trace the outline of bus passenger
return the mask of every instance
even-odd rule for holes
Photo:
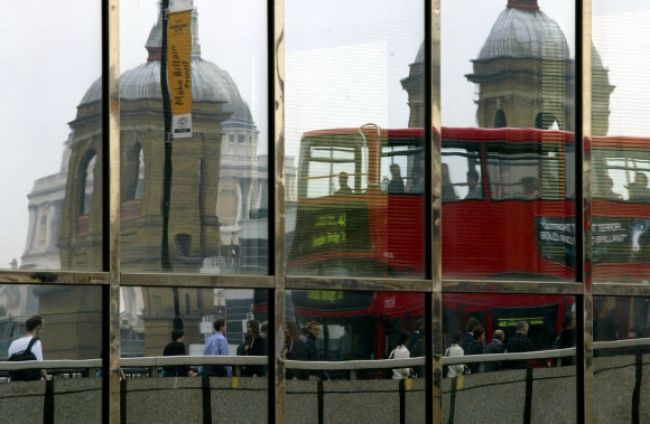
[[[477,171],[473,169],[467,172],[467,178],[468,192],[464,199],[483,199],[482,187],[479,181],[479,175]]]
[[[520,183],[523,189],[523,193],[522,198],[527,200],[538,199],[540,196],[538,180],[535,176],[530,176],[528,177],[524,177],[520,179]]]
[[[404,184],[403,180],[401,176],[401,170],[398,164],[392,163],[389,168],[391,175],[391,179],[388,185],[388,193],[404,193]]]
[[[629,200],[633,202],[650,202],[650,190],[648,187],[648,178],[645,173],[641,172],[636,172],[633,182],[627,185],[627,188],[629,192]]]
[[[339,175],[339,188],[336,192],[335,194],[338,195],[348,195],[352,194],[352,190],[348,184],[348,182],[349,176],[347,172],[340,172]]]

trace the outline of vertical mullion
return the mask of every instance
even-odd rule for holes
[[[269,252],[271,271],[275,278],[275,285],[273,293],[273,300],[269,302],[269,319],[273,314],[269,329],[272,334],[273,349],[269,349],[270,363],[269,381],[274,383],[269,389],[273,392],[273,396],[269,396],[269,421],[281,424],[285,422],[285,380],[283,350],[284,346],[286,264],[285,259],[285,217],[284,130],[284,0],[268,0],[269,25],[268,34],[269,60],[269,110],[273,142],[269,145],[270,169],[269,175],[273,175],[273,183],[269,186],[272,196],[268,196],[273,203],[269,217],[273,227]]]
[[[427,258],[426,277],[431,281],[432,289],[427,307],[430,317],[427,348],[427,369],[431,370],[427,375],[428,396],[431,402],[427,402],[427,416],[431,416],[431,422],[442,423],[442,374],[443,338],[442,315],[443,317],[442,292],[441,229],[442,208],[441,199],[441,126],[440,103],[440,45],[441,41],[440,30],[440,0],[425,0],[425,79],[425,109],[424,130],[428,164],[426,171],[427,184],[426,195],[428,199],[425,214],[427,233]]]
[[[120,111],[119,100],[119,0],[102,0],[102,40],[103,63],[102,68],[102,116],[103,138],[102,153],[104,210],[108,210],[108,215],[104,212],[103,221],[103,268],[109,272],[109,283],[103,291],[104,299],[103,324],[104,343],[103,352],[103,371],[104,422],[115,424],[120,423],[120,347],[119,324],[120,246],[120,151],[119,116]]]
[[[581,205],[576,204],[576,219],[577,235],[576,242],[578,263],[576,267],[578,280],[583,282],[583,296],[577,304],[583,312],[579,321],[578,330],[582,330],[579,339],[577,361],[579,367],[577,375],[578,411],[579,421],[586,423],[595,423],[593,398],[593,312],[592,261],[591,230],[592,197],[591,188],[591,144],[592,126],[591,103],[592,99],[591,62],[591,38],[592,34],[591,21],[592,17],[591,0],[576,0],[576,117],[577,121],[575,138],[576,142],[576,201],[581,201]]]

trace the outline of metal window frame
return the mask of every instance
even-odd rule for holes
[[[102,270],[96,272],[0,271],[0,284],[22,284],[91,285],[103,287],[102,329],[103,401],[103,422],[116,424],[120,422],[120,367],[119,291],[121,286],[233,288],[255,288],[269,290],[270,346],[268,384],[268,422],[283,423],[285,416],[284,362],[282,356],[285,291],[292,289],[319,289],[420,292],[424,295],[428,337],[434,343],[427,343],[426,370],[427,422],[443,423],[442,388],[442,326],[443,310],[442,297],[444,293],[506,293],[557,294],[575,296],[577,308],[583,312],[578,320],[577,371],[577,415],[580,422],[595,423],[593,399],[593,296],[646,297],[650,295],[650,285],[613,282],[593,283],[591,273],[591,160],[589,147],[591,132],[591,20],[592,0],[575,0],[576,61],[576,140],[583,140],[583,149],[576,149],[576,197],[581,203],[576,209],[577,237],[576,242],[578,275],[575,282],[521,281],[490,281],[488,288],[483,280],[443,279],[441,271],[441,231],[442,209],[440,200],[441,146],[440,52],[441,42],[441,0],[423,0],[425,31],[425,126],[433,130],[425,132],[426,160],[426,198],[425,215],[427,222],[425,257],[429,259],[423,279],[287,277],[284,253],[284,204],[285,200],[284,159],[284,0],[267,0],[268,105],[269,125],[269,174],[274,178],[269,186],[269,245],[275,247],[269,254],[269,275],[201,275],[146,273],[122,273],[120,266],[120,240],[119,25],[119,0],[101,0],[102,62],[103,211],[103,262]]]

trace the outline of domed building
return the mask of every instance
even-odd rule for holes
[[[192,22],[192,90],[194,135],[192,139],[173,142],[173,169],[169,223],[169,241],[171,262],[174,272],[200,272],[205,258],[218,257],[222,252],[221,227],[228,227],[226,242],[230,243],[239,221],[247,216],[252,208],[258,207],[262,197],[260,179],[267,179],[266,175],[259,175],[257,152],[258,133],[249,109],[229,74],[212,63],[202,59],[198,36],[197,14],[195,10]],[[125,271],[160,271],[162,226],[161,204],[163,184],[164,132],[160,80],[162,25],[160,17],[146,43],[148,57],[145,63],[123,73],[120,79],[121,114],[120,118],[122,199],[122,266]],[[100,192],[101,183],[99,166],[91,169],[95,156],[101,155],[100,147],[101,135],[96,133],[96,124],[100,118],[101,80],[97,80],[87,91],[78,108],[77,118],[70,124],[76,135],[72,145],[60,242],[62,268],[67,269],[94,269],[100,264],[101,198],[91,194]],[[94,184],[88,188],[92,172]]]
[[[473,64],[473,73],[466,75],[467,79],[478,85],[477,122],[479,127],[490,128],[494,127],[553,128],[569,131],[575,130],[575,61],[571,59],[568,44],[564,33],[557,23],[540,10],[537,0],[508,0],[507,5],[493,25],[489,35]],[[596,49],[592,47],[592,135],[604,135],[608,132],[609,109],[609,97],[614,88],[609,84],[608,71],[604,66]],[[403,88],[408,92],[411,111],[409,126],[422,126],[422,83],[416,83],[422,80],[424,52],[421,48],[411,69],[410,76],[402,81]]]
[[[249,108],[229,74],[211,62],[202,59],[198,35],[198,17],[195,9],[192,20],[192,104],[193,138],[173,142],[171,198],[169,222],[169,242],[172,271],[191,273],[235,270],[239,263],[240,245],[247,242],[258,257],[253,260],[266,265],[266,226],[259,224],[267,206],[268,167],[266,155],[258,156],[258,132]],[[98,270],[102,268],[102,213],[106,213],[100,194],[102,189],[101,108],[102,83],[99,78],[88,89],[80,102],[65,149],[61,172],[37,180],[30,195],[30,228],[22,267],[26,269]],[[162,23],[159,14],[145,45],[148,54],[146,62],[123,73],[120,78],[121,204],[121,249],[122,269],[127,272],[161,272],[161,263],[164,124],[160,80]],[[160,354],[169,337],[175,313],[172,291],[131,288],[122,292],[124,306],[132,305],[124,314],[123,345],[128,354]],[[90,289],[72,299],[45,291],[40,296],[39,313],[47,317],[49,328],[64,322],[78,322],[77,328],[65,328],[70,337],[64,346],[56,340],[46,340],[49,349],[61,357],[90,357],[97,354],[79,349],[80,345],[100,346],[100,335],[88,333],[88,323],[100,320],[99,316],[78,311],[101,311],[101,300],[96,290]],[[199,323],[206,315],[223,316],[223,305],[216,305],[212,291],[181,287],[178,294],[180,312],[184,317],[187,343],[200,343]],[[147,334],[144,347],[133,349],[128,342],[142,340],[141,331]],[[48,315],[63,311],[56,319]],[[257,264],[249,268],[259,272]]]

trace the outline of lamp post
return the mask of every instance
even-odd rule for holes
[[[172,149],[171,110],[167,70],[167,36],[168,18],[169,0],[161,0],[162,33],[160,71],[161,92],[162,96],[164,123],[164,148],[163,171],[163,185],[161,209],[162,221],[161,262],[161,268],[163,272],[172,272],[173,268],[170,258],[169,249],[169,223],[170,201],[172,177],[173,170],[172,165]],[[174,316],[173,323],[173,329],[183,329],[183,321],[180,315],[179,292],[178,287],[173,287]]]

